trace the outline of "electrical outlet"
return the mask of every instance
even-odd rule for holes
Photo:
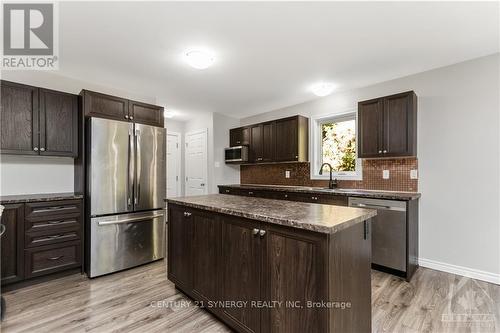
[[[285,178],[290,178],[290,170],[286,170],[285,173]]]
[[[418,179],[418,170],[414,169],[410,170],[410,179]]]
[[[388,170],[383,170],[383,179],[389,179],[390,177],[390,171]]]

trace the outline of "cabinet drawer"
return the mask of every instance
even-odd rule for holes
[[[45,245],[54,244],[70,241],[80,240],[80,229],[60,229],[51,230],[42,232],[29,233],[25,233],[25,248],[29,248],[34,247]]]
[[[51,231],[56,232],[60,229],[68,230],[72,230],[81,228],[81,218],[80,214],[70,214],[61,216],[34,218],[25,221],[25,228],[27,233],[36,232],[44,232]]]
[[[39,276],[64,270],[66,269],[79,267],[81,262],[81,245],[80,241],[75,241],[58,244],[42,246],[25,250],[25,274],[27,278]]]
[[[44,202],[28,203],[25,204],[25,213],[26,219],[41,217],[46,217],[63,215],[72,214],[80,214],[81,210],[81,200],[63,200],[61,201]]]

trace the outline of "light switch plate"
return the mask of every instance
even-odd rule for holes
[[[290,170],[286,170],[285,173],[285,178],[290,178]]]
[[[410,170],[410,179],[418,179],[418,170],[414,169]]]
[[[383,170],[383,179],[389,179],[390,177],[390,171],[388,170]]]

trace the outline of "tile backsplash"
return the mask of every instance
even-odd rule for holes
[[[339,181],[339,188],[350,188],[380,190],[403,191],[408,191],[413,192],[418,191],[418,179],[410,179],[410,170],[418,170],[418,160],[415,158],[401,158],[399,159],[383,159],[363,160],[362,165],[363,179],[359,181],[351,181],[347,180]],[[317,186],[324,187],[328,186],[328,180],[314,180],[310,179],[310,162],[294,163],[265,164],[257,165],[242,165],[240,171],[240,180],[241,184],[291,185],[299,186]],[[383,179],[383,170],[389,170],[389,179]],[[290,171],[290,178],[285,178],[285,171]]]

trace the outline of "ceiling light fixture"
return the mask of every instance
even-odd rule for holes
[[[311,91],[317,96],[321,97],[326,96],[330,94],[334,91],[335,87],[336,86],[332,83],[325,82],[322,82],[315,84],[311,87]]]
[[[196,69],[205,69],[209,67],[213,64],[215,60],[213,56],[213,55],[208,52],[199,50],[190,50],[185,53],[185,58],[188,64],[192,67]]]
[[[164,117],[167,118],[173,118],[175,114],[175,112],[171,111],[165,109],[164,112]]]

